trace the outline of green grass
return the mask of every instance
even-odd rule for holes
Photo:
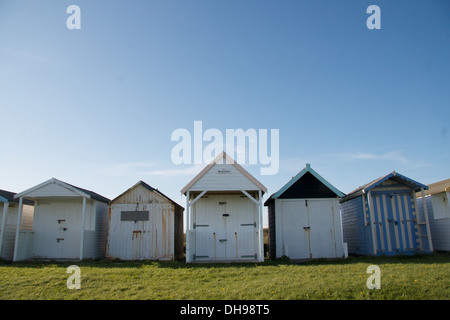
[[[182,262],[157,262],[153,261],[135,262],[111,261],[84,261],[71,263],[39,262],[8,263],[0,261],[0,299],[162,299],[166,300],[177,299],[254,299],[258,300],[277,299],[349,299],[353,300],[368,299],[450,299],[450,254],[435,254],[394,257],[350,257],[346,260],[314,261],[298,264],[287,261],[268,261],[258,264],[186,264]],[[381,271],[381,290],[369,290],[365,284],[369,276],[366,272],[369,265],[378,265]],[[74,264],[81,268],[81,290],[69,290],[66,285],[69,276],[66,272],[67,267]]]

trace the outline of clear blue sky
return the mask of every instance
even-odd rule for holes
[[[445,0],[410,1],[350,0],[335,1],[201,0],[134,0],[130,1],[72,0],[0,0],[0,135],[0,188],[19,192],[54,177],[113,198],[141,179],[185,206],[185,200],[179,192],[203,166],[173,165],[170,152],[176,144],[169,139],[176,128],[185,128],[192,132],[195,119],[202,121],[204,129],[280,129],[280,169],[276,176],[260,176],[258,164],[244,167],[268,188],[268,195],[277,191],[308,164],[344,193],[394,170],[427,185],[450,177],[450,2]],[[74,3],[81,8],[81,30],[68,30],[66,8]],[[381,8],[381,30],[368,30],[366,8],[373,3]]]

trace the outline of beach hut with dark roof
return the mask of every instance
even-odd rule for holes
[[[14,261],[33,259],[69,260],[96,259],[105,257],[108,227],[108,199],[92,191],[78,187],[53,178],[15,195],[14,199],[19,199],[19,204],[15,242]],[[23,204],[27,201],[34,201],[34,212],[31,231],[21,229],[24,216]]]
[[[19,204],[18,199],[13,199],[16,193],[4,190],[0,190],[0,258],[9,261],[13,261],[14,248]],[[31,201],[24,201],[23,205],[21,229],[25,231],[31,231],[34,208],[34,203]]]
[[[344,253],[339,206],[339,199],[345,195],[308,165],[277,192],[271,195],[264,205],[268,207],[269,221],[269,250],[271,259],[287,257],[293,260],[303,260],[321,258],[344,258]]]

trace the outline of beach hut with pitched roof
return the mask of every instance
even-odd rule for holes
[[[16,193],[4,190],[0,190],[0,258],[9,261],[13,261],[15,239],[17,222],[17,217],[19,205],[19,200],[14,198]],[[31,201],[24,201],[23,205],[22,216],[21,229],[25,231],[31,231],[32,227],[33,214],[34,210],[34,203]]]
[[[340,207],[343,229],[343,240],[348,246],[348,254],[363,255],[391,255],[433,252],[427,211],[422,218],[418,215],[416,199],[416,192],[424,192],[428,187],[394,171],[354,190],[341,199]]]
[[[96,259],[106,257],[106,246],[108,227],[108,199],[92,191],[81,188],[53,178],[15,195],[14,198],[19,200],[19,204],[14,254],[14,261],[32,259],[69,260]],[[23,203],[27,200],[34,201],[34,212],[32,224],[32,232],[21,228],[24,217]]]
[[[124,260],[172,260],[184,258],[183,245],[184,236],[183,229],[183,214],[184,208],[161,192],[141,180],[111,201],[110,205],[108,257]]]
[[[262,211],[263,207],[262,196],[268,190],[264,186],[223,151],[180,191],[186,196],[186,262],[225,262],[229,261],[256,262],[264,261],[263,248],[263,232]]]
[[[271,195],[265,203],[268,207],[269,219],[269,248],[270,256],[273,260],[284,256],[294,260],[300,260],[320,258],[343,258],[344,254],[339,206],[339,199],[345,195],[308,165],[277,192]]]
[[[425,194],[417,193],[417,200],[419,216],[423,221],[425,218],[425,208],[427,211],[433,248],[436,251],[450,251],[450,179],[439,181],[428,185],[428,189],[423,193]]]

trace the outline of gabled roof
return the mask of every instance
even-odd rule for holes
[[[286,184],[277,192],[270,196],[264,205],[267,205],[268,201],[272,199],[276,199],[284,196],[288,193],[291,188],[298,187],[298,184],[306,180],[308,183],[308,185],[302,186],[303,191],[302,192],[310,195],[302,196],[289,195],[288,198],[319,197],[317,196],[311,196],[312,192],[308,192],[308,189],[312,187],[311,182],[315,184],[314,188],[318,188],[321,190],[315,191],[320,193],[327,194],[323,197],[330,197],[330,195],[337,197],[343,197],[346,195],[340,191],[332,185],[330,183],[314,170],[311,168],[310,164],[306,164],[306,167],[301,171]],[[320,183],[315,183],[318,181]],[[296,193],[295,191],[292,193]]]
[[[108,203],[110,200],[92,191],[75,186],[54,178],[46,181],[42,183],[24,191],[15,195],[14,198],[16,199],[22,197],[26,198],[29,194],[45,186],[52,184],[57,184],[72,191],[80,196],[106,203]],[[29,198],[33,198],[32,196]]]
[[[122,193],[118,196],[114,198],[114,199],[110,201],[113,202],[131,190],[140,185],[151,192],[155,192],[156,193],[170,202],[175,205],[183,209],[185,209],[184,208],[174,201],[157,189],[156,189],[152,187],[148,184],[141,180],[140,181]]]
[[[446,180],[439,181],[428,185],[428,189],[429,190],[425,191],[425,195],[435,194],[437,193],[446,192],[450,192],[450,179],[446,179]],[[417,194],[418,197],[421,197],[421,194]]]
[[[0,190],[0,202],[15,202],[14,196],[15,194],[16,193],[4,190]]]
[[[233,159],[226,153],[223,151],[218,155],[217,155],[215,159],[208,164],[202,171],[181,190],[181,193],[184,194],[199,180],[216,164],[225,161],[226,164],[231,164],[248,179],[260,189],[263,193],[267,192],[267,188],[263,185]]]
[[[414,191],[419,191],[422,187],[424,190],[428,190],[428,186],[427,186],[409,178],[394,171],[393,172],[384,176],[374,180],[354,190],[347,195],[343,200],[348,200],[355,197],[368,192],[372,189],[378,186],[387,180],[392,179],[401,183],[409,187]]]
[[[19,203],[19,200],[14,198],[14,197],[16,193],[4,190],[0,190],[0,202],[6,202]],[[28,205],[32,205],[35,203],[32,201],[26,200],[25,199],[23,203]]]

